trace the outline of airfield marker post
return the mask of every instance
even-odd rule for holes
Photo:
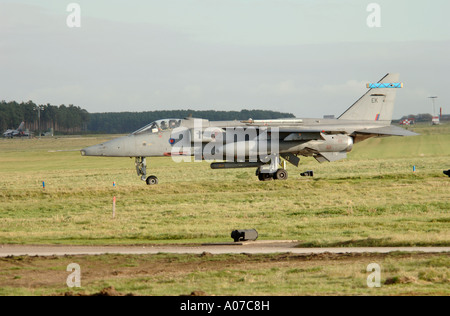
[[[114,194],[113,199],[112,213],[112,217],[114,220],[115,216],[116,200],[116,196]],[[113,181],[113,187],[115,190],[116,186],[116,182],[114,181]]]
[[[112,217],[114,220],[115,216],[116,200],[116,196],[114,196],[113,199],[112,213]]]

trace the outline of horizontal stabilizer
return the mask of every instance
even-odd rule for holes
[[[360,134],[369,134],[383,136],[415,136],[420,134],[415,133],[399,127],[394,126],[390,126],[381,127],[375,128],[371,128],[355,131],[355,133]]]

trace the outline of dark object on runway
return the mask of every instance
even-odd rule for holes
[[[313,176],[313,172],[312,170],[308,170],[308,171],[301,173],[300,172],[300,176],[304,176],[303,177],[307,176],[311,176],[311,177]]]
[[[444,174],[450,177],[450,169],[442,172],[444,173]]]
[[[254,229],[249,229],[245,230],[234,230],[231,234],[231,238],[235,239],[234,240],[234,242],[242,241],[246,241],[250,240],[253,241],[257,239],[258,238],[258,234],[256,230]]]

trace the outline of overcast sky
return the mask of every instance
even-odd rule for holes
[[[442,106],[445,113],[450,113],[448,90],[450,67],[450,0],[415,1],[411,0],[385,0],[381,1],[345,0],[97,0],[74,1],[52,0],[0,0],[0,100],[33,101],[40,104],[73,104],[92,112],[144,111],[177,109],[216,110],[264,109],[289,112],[299,117],[321,117],[326,114],[340,115],[366,91],[365,83],[377,81],[388,72],[398,72],[405,88],[398,91],[394,119],[406,114],[431,113],[433,108],[430,96],[438,96],[436,108]],[[68,28],[66,20],[70,12],[66,11],[68,3],[79,3],[81,27]],[[370,28],[367,24],[369,3],[379,3],[381,27]]]

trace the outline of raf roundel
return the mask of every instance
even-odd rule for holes
[[[169,142],[172,146],[175,142],[175,139],[174,138],[170,138],[169,141]]]

